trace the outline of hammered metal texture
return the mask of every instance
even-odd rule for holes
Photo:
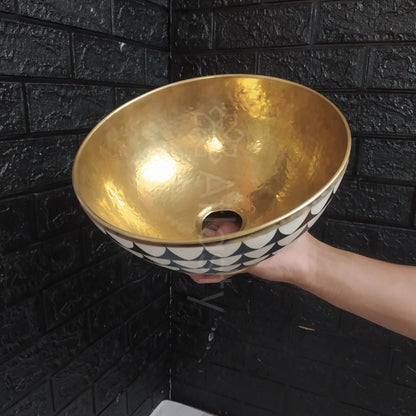
[[[313,205],[331,193],[345,171],[351,146],[350,132],[344,117],[332,103],[316,92],[298,84],[270,77],[239,75],[227,75],[198,78],[168,85],[131,101],[113,112],[92,130],[78,152],[73,171],[74,188],[83,208],[96,224],[127,248],[160,265],[208,273],[217,268],[233,266],[222,262],[207,248],[216,245],[225,249],[226,244],[236,244],[277,230],[289,222],[310,214]],[[205,237],[202,233],[202,221],[209,214],[225,210],[234,212],[242,218],[242,229],[225,237]],[[201,250],[195,260],[180,256],[175,260],[198,262],[184,264],[141,250],[139,244],[154,247],[159,253],[169,247]],[[247,266],[250,261],[272,253],[272,247],[270,252],[240,260],[236,269]]]

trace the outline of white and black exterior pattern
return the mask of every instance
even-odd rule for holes
[[[274,254],[282,248],[286,246],[312,227],[325,209],[342,180],[340,178],[334,187],[313,203],[281,225],[240,241],[225,241],[221,243],[189,246],[165,246],[145,244],[119,236],[97,224],[99,228],[124,248],[133,254],[147,261],[169,269],[186,273],[207,274],[226,274],[235,273],[266,259]]]

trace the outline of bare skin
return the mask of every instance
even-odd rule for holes
[[[290,283],[310,292],[336,306],[403,335],[416,340],[416,267],[392,264],[334,248],[317,240],[309,234],[305,234],[270,258],[248,269],[247,272],[266,280]],[[196,283],[217,283],[229,277],[213,275],[190,275]],[[210,231],[225,234],[233,231],[228,224],[225,229],[220,225],[217,230]]]

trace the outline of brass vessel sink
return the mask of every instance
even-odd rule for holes
[[[351,144],[350,130],[341,112],[326,98],[314,91],[298,84],[272,77],[244,75],[223,75],[191,79],[164,86],[131,101],[112,112],[91,131],[78,151],[73,168],[73,183],[76,194],[84,210],[99,228],[135,255],[165,267],[190,273],[234,273],[268,257],[306,231],[317,219],[338,187],[347,166]],[[204,231],[212,218],[227,218],[239,225],[230,235],[213,235]]]

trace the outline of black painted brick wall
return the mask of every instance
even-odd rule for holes
[[[303,1],[217,0],[173,0],[172,5],[172,23],[171,38],[172,55],[171,78],[176,80],[203,75],[226,73],[256,73],[289,79],[320,91],[340,107],[349,121],[353,135],[353,152],[346,176],[337,195],[314,231],[315,235],[333,245],[392,262],[416,264],[416,35],[414,2],[405,0]],[[247,275],[235,276],[226,284],[201,287],[176,274],[173,281],[173,324],[174,367],[172,373],[173,398],[222,415],[267,416],[285,415],[400,416],[416,414],[416,343],[340,310],[290,285],[266,283]],[[191,301],[188,296],[201,300],[212,295],[211,308]]]
[[[292,286],[263,282],[243,274],[221,285],[198,286],[182,275],[172,275],[173,295],[169,322],[169,274],[123,253],[88,222],[75,199],[70,184],[71,165],[78,146],[93,125],[116,106],[168,80],[168,49],[172,51],[171,80],[216,73],[256,73],[282,77],[313,87],[330,97],[345,113],[353,131],[353,156],[339,194],[315,229],[315,235],[335,245],[389,261],[416,264],[415,82],[414,69],[416,42],[413,2],[401,0],[347,1],[174,0],[172,4],[171,31],[169,40],[167,0],[64,1],[0,0],[0,28],[2,48],[0,59],[0,257],[0,413],[4,415],[144,416],[169,393],[168,370],[172,361],[173,398],[224,415],[270,416],[279,414],[304,415],[404,416],[413,414],[416,408],[416,343],[340,310]],[[213,295],[214,310],[189,300],[188,296],[201,299]],[[169,357],[169,323],[173,332],[173,357]]]
[[[168,34],[168,2],[164,0],[147,1],[111,0],[42,1],[28,0],[15,1],[1,0],[0,5],[0,347],[0,415],[5,416],[71,416],[108,416],[147,415],[160,401],[168,396],[169,344],[169,273],[140,262],[111,243],[84,215],[74,195],[71,184],[71,169],[74,156],[85,135],[99,119],[124,102],[142,93],[167,82],[169,53]]]

